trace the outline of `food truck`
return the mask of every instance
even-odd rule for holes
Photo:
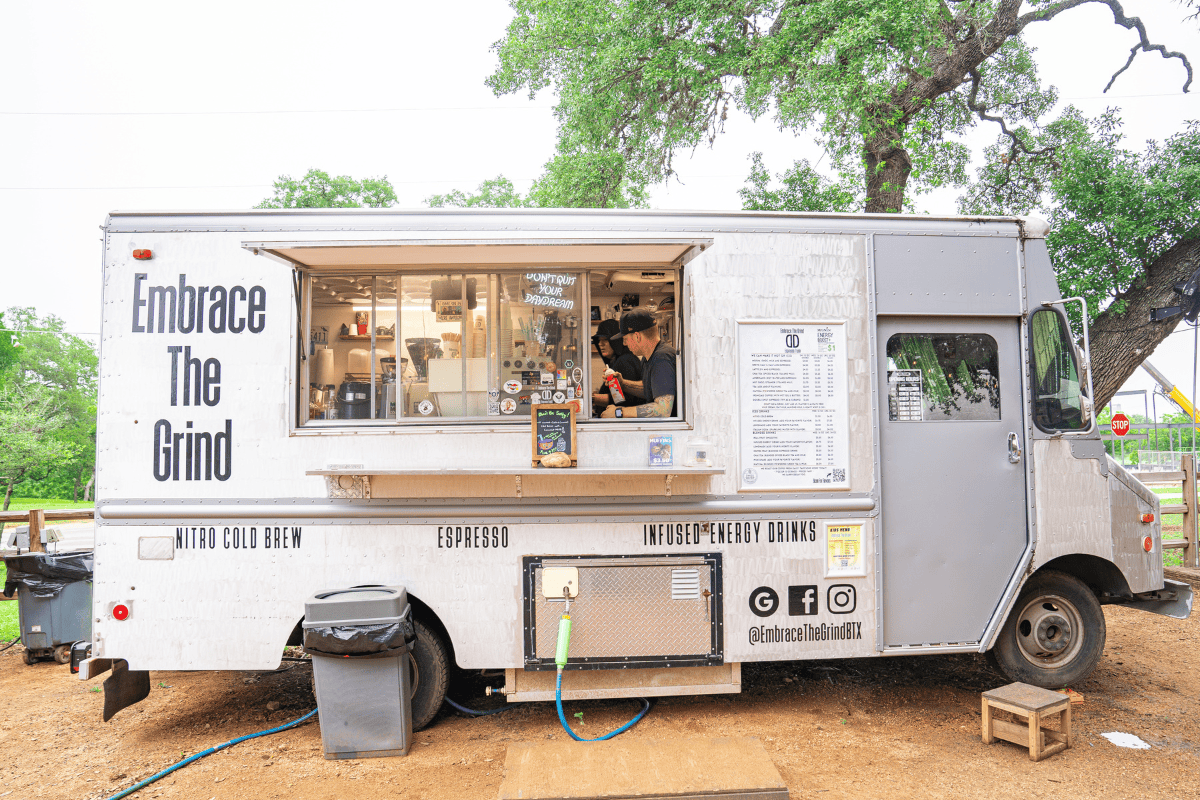
[[[285,645],[300,643],[305,600],[319,591],[376,585],[406,587],[417,627],[412,662],[414,725],[427,725],[444,701],[450,667],[503,670],[508,702],[553,700],[557,623],[568,601],[575,627],[561,695],[567,699],[739,692],[742,664],[765,661],[988,652],[1011,679],[1057,688],[1082,679],[1096,666],[1105,644],[1104,603],[1187,616],[1192,590],[1164,579],[1158,498],[1105,454],[1092,410],[1086,334],[1077,343],[1055,283],[1040,219],[741,212],[326,209],[187,213],[111,213],[104,226],[93,643],[80,677],[107,673],[105,718],[149,692],[148,670],[266,670],[278,667]],[[604,365],[594,341],[602,325],[636,309],[652,314],[660,342],[676,351],[673,416],[602,418]],[[541,457],[561,450],[570,466],[547,469]]]

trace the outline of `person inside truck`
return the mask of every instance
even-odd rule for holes
[[[607,319],[600,322],[597,333],[592,336],[592,341],[606,368],[610,369],[622,379],[633,382],[641,382],[643,377],[642,360],[636,356],[620,341],[611,341],[610,337],[619,333],[621,324],[615,319]],[[609,405],[615,405],[623,408],[644,404],[644,399],[639,395],[626,394],[623,402],[615,403],[607,384],[601,384],[600,390],[592,394],[593,406],[598,414]]]
[[[620,321],[620,332],[610,338],[613,342],[622,341],[634,355],[644,359],[642,381],[630,381],[619,379],[622,390],[628,395],[639,395],[647,401],[642,404],[625,408],[609,405],[600,416],[607,418],[662,418],[675,416],[677,354],[675,348],[661,340],[656,318],[651,312],[643,308],[634,308],[623,315]]]

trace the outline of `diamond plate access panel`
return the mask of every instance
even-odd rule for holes
[[[523,559],[524,657],[526,670],[554,669],[559,622],[566,605],[558,589],[543,591],[544,572],[569,567],[578,570],[578,590],[570,605],[572,629],[567,669],[606,669],[712,665],[723,663],[721,592],[721,553],[649,556],[557,557],[528,556]]]

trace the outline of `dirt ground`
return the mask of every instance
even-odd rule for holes
[[[791,798],[993,798],[997,797],[1180,798],[1200,796],[1200,611],[1185,621],[1107,606],[1108,641],[1102,662],[1090,679],[1074,688],[1086,698],[1075,710],[1076,746],[1041,763],[1030,763],[1027,751],[1009,743],[981,744],[979,692],[1007,683],[980,657],[967,655],[745,665],[741,695],[660,699],[626,738],[658,739],[713,736],[758,736],[789,787]],[[0,655],[0,798],[106,798],[184,757],[234,738],[288,722],[315,707],[309,665],[299,664],[274,673],[152,673],[151,697],[102,724],[100,678],[84,683],[53,662],[24,666],[19,645]],[[495,798],[502,779],[507,744],[565,738],[552,703],[518,704],[502,715],[469,719],[446,707],[428,729],[417,733],[409,757],[344,761],[324,761],[316,721],[292,730],[242,743],[189,765],[134,795],[140,798],[313,798],[321,800],[352,797]],[[569,702],[568,717],[584,711],[580,734],[593,737],[621,725],[637,711],[635,701]],[[451,697],[477,708],[497,707],[503,700],[483,697],[483,686],[501,678],[463,674],[452,685]],[[1109,731],[1132,732],[1151,745],[1149,751],[1118,748],[1100,736]]]

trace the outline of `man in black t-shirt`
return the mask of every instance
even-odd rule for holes
[[[627,394],[640,395],[648,401],[638,406],[619,408],[610,405],[600,416],[607,418],[644,417],[670,417],[675,415],[675,400],[677,392],[676,375],[676,350],[670,345],[661,341],[657,323],[653,314],[645,309],[637,308],[625,313],[620,320],[620,332],[610,339],[623,341],[631,352],[645,360],[642,381],[620,380],[622,388]]]

